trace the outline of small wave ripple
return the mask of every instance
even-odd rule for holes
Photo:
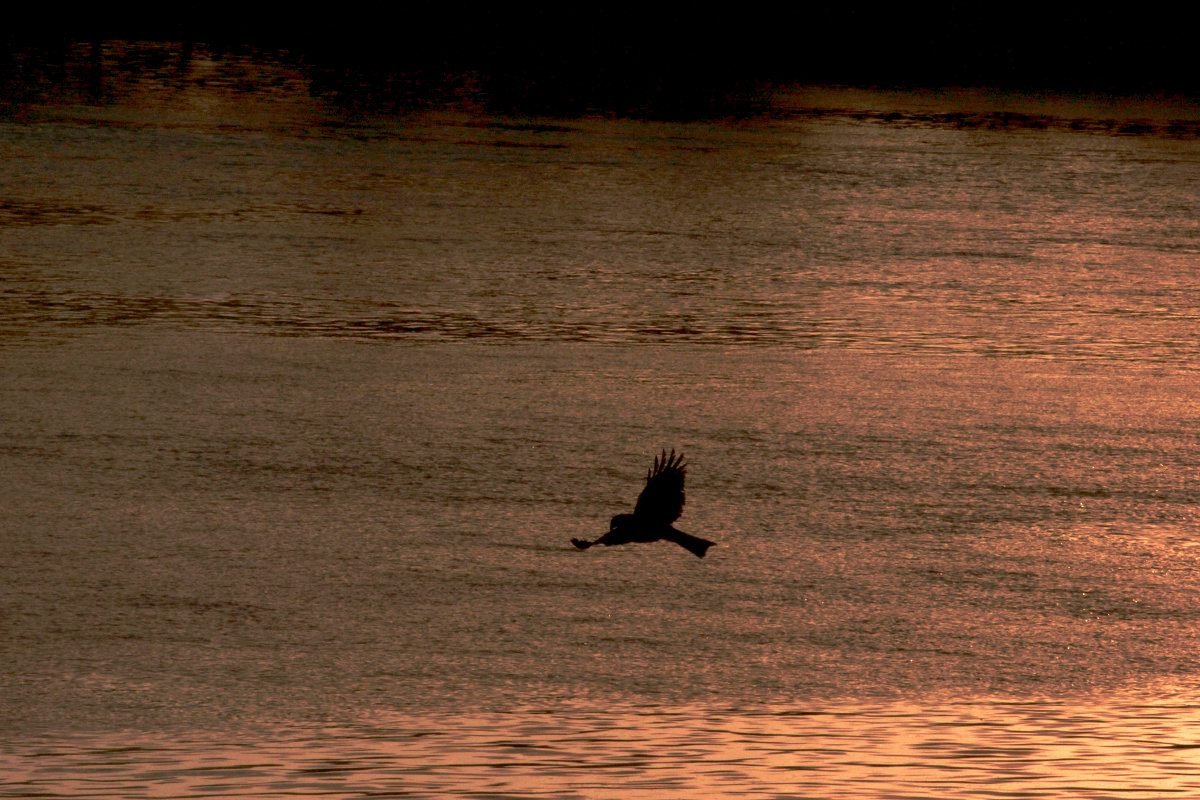
[[[534,798],[705,796],[769,796],[949,798],[997,794],[1007,797],[1087,796],[1094,798],[1131,798],[1194,795],[1200,790],[1196,761],[1200,746],[1186,735],[1188,706],[1156,703],[1096,707],[1060,702],[999,703],[965,702],[930,706],[887,705],[758,710],[645,707],[614,711],[546,710],[501,714],[421,715],[348,726],[293,729],[253,738],[199,739],[137,736],[38,740],[0,748],[3,796],[176,797],[413,797]]]

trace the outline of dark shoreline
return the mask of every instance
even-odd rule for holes
[[[312,99],[336,120],[382,121],[427,112],[491,116],[486,125],[513,125],[515,130],[547,134],[568,132],[574,121],[598,116],[664,121],[786,120],[842,117],[873,124],[978,130],[1061,130],[1117,136],[1151,136],[1190,140],[1200,138],[1200,105],[1182,94],[1026,91],[981,87],[924,88],[793,83],[733,78],[719,84],[700,82],[685,86],[662,81],[637,86],[595,86],[582,79],[548,87],[544,82],[458,69],[403,71],[362,62],[340,64],[304,53],[251,46],[165,41],[109,41],[24,44],[0,54],[0,119],[54,118],[59,112],[91,118],[85,109],[118,109],[148,85],[168,92],[217,91],[253,106],[287,97]]]
[[[782,83],[902,88],[972,86],[1004,90],[1163,94],[1191,97],[1200,94],[1200,78],[1191,62],[1190,27],[1099,10],[1075,14],[1032,6],[998,11],[955,3],[879,12],[831,6],[786,10],[745,5],[732,10],[688,13],[632,4],[578,9],[468,7],[417,1],[386,17],[363,12],[321,16],[248,4],[190,4],[150,15],[105,11],[73,16],[23,10],[24,21],[0,36],[0,89],[8,99],[36,89],[47,77],[28,73],[31,60],[48,65],[47,75],[68,69],[82,51],[105,41],[175,42],[184,59],[196,42],[215,52],[258,52],[294,62],[307,75],[316,94],[340,93],[348,104],[439,104],[470,86],[496,111],[569,116],[595,110],[639,116],[698,117],[743,113],[761,106],[763,95]]]

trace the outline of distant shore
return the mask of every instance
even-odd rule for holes
[[[73,45],[113,40],[202,43],[218,50],[255,48],[293,58],[320,80],[339,80],[369,87],[404,85],[435,94],[467,73],[483,83],[489,97],[517,106],[569,112],[588,105],[614,109],[676,105],[681,112],[752,96],[764,86],[795,83],[901,87],[988,86],[1007,90],[1170,94],[1192,96],[1200,92],[1200,80],[1191,63],[1191,28],[1116,12],[1056,13],[1054,7],[992,9],[947,3],[873,11],[835,5],[784,9],[749,4],[698,13],[622,4],[580,8],[452,6],[417,1],[387,15],[283,13],[262,4],[221,3],[165,9],[150,15],[105,10],[68,16],[34,9],[17,12],[22,19],[0,35],[0,82],[20,80],[20,64],[32,54],[51,60]]]

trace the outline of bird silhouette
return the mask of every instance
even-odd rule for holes
[[[656,456],[653,467],[648,470],[645,486],[639,496],[633,514],[618,514],[611,518],[609,531],[594,541],[571,539],[574,546],[583,550],[595,545],[611,546],[637,542],[671,541],[683,547],[698,557],[704,557],[707,550],[716,543],[677,530],[671,524],[680,517],[685,502],[684,483],[686,468],[682,454],[677,456],[673,448],[669,456],[664,449],[661,456]]]

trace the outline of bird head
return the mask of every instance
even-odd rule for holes
[[[632,522],[634,518],[634,514],[620,514],[613,516],[610,522],[610,531],[619,529]]]

